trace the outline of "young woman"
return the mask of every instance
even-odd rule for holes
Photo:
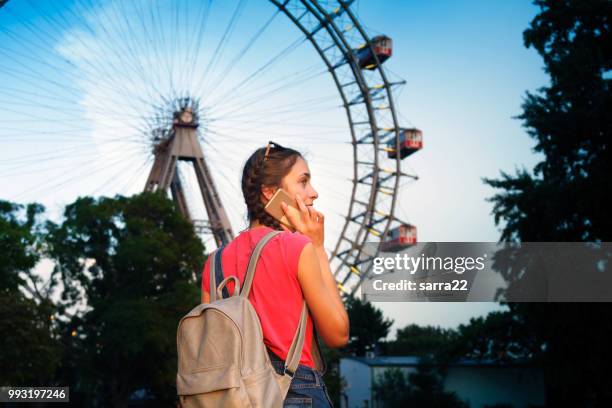
[[[249,298],[261,321],[263,336],[274,367],[280,374],[298,323],[304,298],[310,312],[307,322],[305,340],[300,362],[285,401],[285,406],[304,406],[327,407],[332,405],[322,378],[322,373],[315,368],[313,349],[316,345],[313,339],[313,319],[317,332],[329,348],[343,347],[348,342],[349,326],[348,317],[331,272],[328,258],[324,248],[324,215],[312,207],[318,195],[311,183],[311,174],[307,163],[299,152],[270,142],[266,148],[257,149],[245,163],[242,176],[242,191],[247,208],[250,225],[226,246],[222,254],[222,266],[224,277],[234,275],[243,283],[250,255],[259,240],[272,230],[285,230],[264,247],[255,274]],[[297,232],[292,232],[264,211],[264,206],[279,187],[295,199],[297,210],[283,204],[282,209]],[[209,303],[209,258],[204,269],[202,283],[202,303]],[[228,293],[233,293],[233,281],[228,284]]]

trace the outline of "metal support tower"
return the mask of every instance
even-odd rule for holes
[[[178,160],[189,162],[193,164],[200,191],[208,214],[209,227],[215,239],[217,246],[225,245],[233,239],[232,229],[207,165],[197,136],[197,130],[198,124],[197,119],[190,107],[186,107],[175,113],[171,132],[168,137],[161,140],[154,148],[155,159],[144,189],[149,192],[160,191],[166,192],[170,189],[173,199],[184,216],[192,222],[194,222],[189,212],[183,189],[177,171]]]

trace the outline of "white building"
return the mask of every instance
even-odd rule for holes
[[[445,391],[455,392],[459,398],[469,403],[470,408],[480,408],[486,405],[501,404],[509,404],[515,408],[526,408],[532,406],[545,406],[545,389],[543,376],[541,371],[534,367],[523,363],[502,363],[489,361],[461,360],[448,366],[444,380],[444,387]],[[340,358],[340,374],[346,384],[341,400],[341,408],[371,408],[377,406],[372,393],[372,385],[374,380],[386,370],[392,367],[398,367],[405,375],[416,372],[419,358],[414,356],[398,357],[391,356],[385,357],[380,356],[371,358],[363,357],[354,357]]]

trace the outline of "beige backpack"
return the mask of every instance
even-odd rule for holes
[[[183,408],[201,407],[281,407],[300,359],[304,341],[308,310],[304,301],[299,324],[289,350],[283,375],[278,375],[272,365],[264,343],[260,321],[253,307],[248,299],[258,259],[265,244],[281,231],[274,231],[267,234],[256,246],[250,258],[242,290],[237,276],[228,276],[216,287],[216,270],[220,265],[220,251],[213,252],[210,264],[210,303],[197,306],[181,319],[177,332],[178,369],[177,378],[177,392]],[[231,297],[223,298],[222,291],[230,280],[234,281],[236,287]],[[322,362],[318,342],[313,350],[318,365]]]

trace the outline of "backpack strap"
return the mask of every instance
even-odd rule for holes
[[[285,362],[284,374],[292,377],[297,369],[301,356],[305,338],[308,309],[305,301],[303,301],[302,309],[299,322],[287,355]],[[281,233],[281,231],[272,231],[265,235],[257,244],[250,258],[242,290],[240,295],[248,298],[252,284],[258,260],[264,247],[272,238]]]
[[[265,245],[273,238],[283,232],[279,231],[272,231],[268,233],[258,242],[251,255],[249,261],[246,274],[243,282],[243,286],[240,295],[246,298],[249,296],[257,264],[262,251]]]
[[[285,361],[285,365],[284,374],[293,377],[298,367],[304,344],[308,311],[306,302],[304,300],[299,323],[295,333]]]
[[[210,301],[211,303],[216,300],[216,296],[217,282],[222,282],[224,278],[223,279],[223,274],[221,258],[222,253],[224,249],[224,245],[216,250],[209,256],[210,258],[209,271],[210,269],[210,291],[209,289]],[[223,299],[229,297],[229,293],[225,285],[222,290]]]

